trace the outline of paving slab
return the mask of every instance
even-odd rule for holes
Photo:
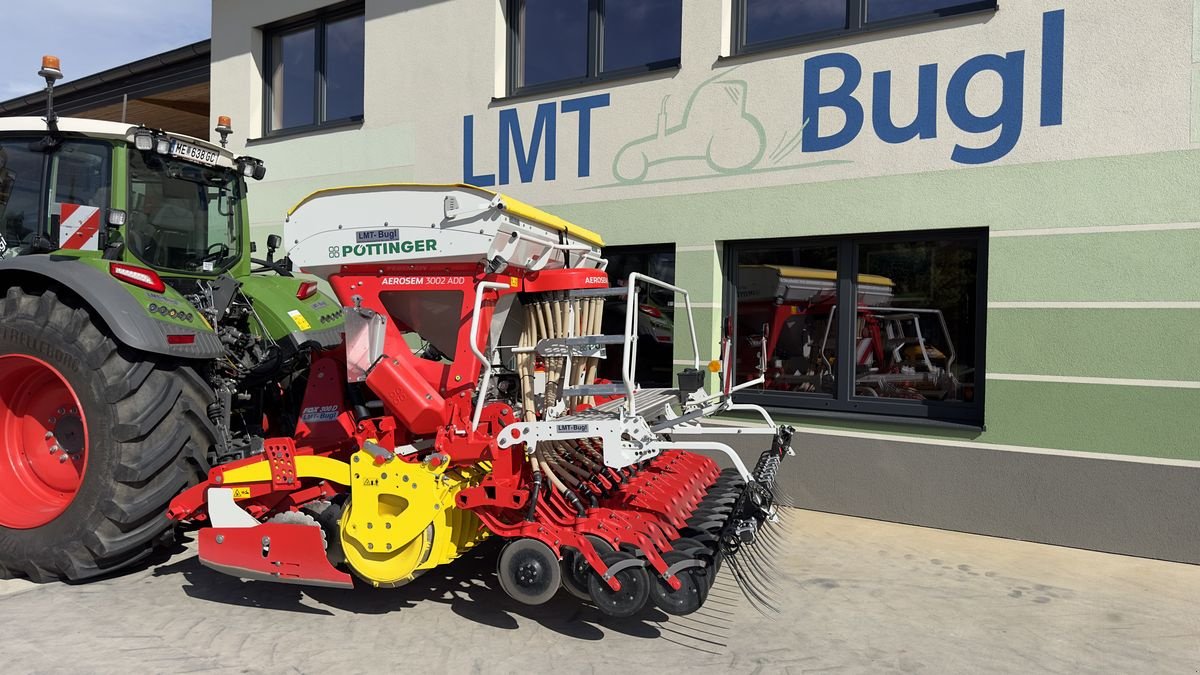
[[[7,672],[408,673],[652,672],[735,673],[911,672],[1200,673],[1200,567],[962,534],[798,510],[786,510],[774,577],[760,582],[780,606],[778,615],[758,613],[723,568],[708,604],[695,615],[679,618],[650,609],[639,619],[614,620],[562,593],[540,608],[515,604],[500,590],[493,569],[497,548],[488,545],[399,589],[322,589],[237,580],[200,567],[190,544],[149,568],[118,577],[77,585],[0,581],[0,652]]]

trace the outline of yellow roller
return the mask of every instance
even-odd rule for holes
[[[446,472],[444,464],[436,469],[425,464],[411,464],[393,460],[377,466],[371,453],[360,451],[352,455],[350,483],[351,494],[340,521],[340,537],[346,561],[358,576],[378,587],[392,587],[405,584],[426,570],[453,560],[485,537],[486,533],[477,517],[454,506],[457,492],[475,483],[485,474],[481,469],[457,469]]]

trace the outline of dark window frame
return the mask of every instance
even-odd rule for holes
[[[987,291],[989,241],[987,227],[939,230],[917,230],[858,235],[824,236],[730,241],[725,244],[724,261],[727,271],[722,307],[724,320],[731,328],[733,344],[739,345],[737,313],[738,256],[742,251],[771,245],[786,248],[827,246],[837,248],[837,304],[839,308],[857,307],[855,284],[859,274],[859,246],[872,244],[938,241],[967,241],[975,243],[977,252],[975,285],[976,301],[973,336],[975,351],[973,386],[974,396],[971,402],[918,401],[914,400],[873,398],[855,396],[850,383],[854,382],[856,359],[841,356],[855,353],[857,312],[837,311],[837,360],[836,389],[834,395],[749,389],[734,394],[734,401],[741,403],[752,403],[794,415],[857,419],[878,419],[882,421],[927,421],[931,423],[983,428],[984,422],[986,377]]]
[[[681,57],[610,71],[603,71],[604,21],[606,0],[588,0],[587,74],[582,77],[575,77],[527,86],[522,84],[523,76],[523,51],[521,47],[521,34],[523,29],[525,0],[506,0],[506,16],[508,43],[507,48],[507,97],[552,92],[579,86],[621,79],[653,72],[680,68]],[[682,53],[682,36],[679,47]]]
[[[266,25],[261,27],[263,58],[263,101],[262,138],[285,136],[361,123],[364,118],[362,114],[332,119],[325,119],[326,95],[326,24],[363,14],[365,26],[365,4],[360,0],[355,0],[326,7]],[[314,29],[315,83],[313,101],[313,124],[301,125],[273,129],[271,123],[274,113],[274,40],[281,35],[307,28]],[[364,97],[366,89],[364,76]],[[365,65],[365,49],[364,45],[364,69]]]
[[[751,54],[823,41],[845,36],[885,30],[903,26],[927,23],[972,14],[999,11],[998,0],[962,0],[954,7],[908,15],[880,21],[867,21],[867,7],[872,0],[847,0],[847,24],[845,28],[812,32],[774,40],[755,43],[747,43],[747,0],[731,0],[733,4],[732,39],[732,56]]]

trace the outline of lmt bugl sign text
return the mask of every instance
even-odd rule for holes
[[[1018,50],[1000,54],[980,54],[957,66],[940,97],[939,76],[943,65],[935,63],[918,66],[915,118],[898,122],[893,117],[892,70],[879,71],[866,78],[859,58],[844,52],[823,53],[803,60],[803,100],[800,114],[804,124],[801,152],[815,154],[835,151],[855,141],[869,125],[875,137],[889,145],[938,138],[939,99],[943,99],[947,116],[957,130],[978,136],[994,136],[990,143],[975,146],[955,144],[949,157],[956,163],[972,165],[994,162],[1009,154],[1019,143],[1025,125],[1024,114],[1027,77],[1026,50]],[[521,184],[537,180],[555,181],[558,176],[557,150],[564,143],[577,143],[576,178],[591,176],[592,128],[605,122],[603,109],[610,106],[610,93],[537,104],[531,121],[523,123],[517,106],[498,110],[495,172],[483,173],[476,165],[475,115],[463,117],[463,182],[484,186],[511,183],[513,164]],[[1062,125],[1063,121],[1065,11],[1059,10],[1043,14],[1040,52],[1040,127]],[[987,111],[973,110],[968,103],[968,89],[981,76],[1000,83],[999,104]],[[559,139],[559,117],[577,115],[578,138]],[[822,132],[821,118],[835,112],[842,123],[838,130]],[[822,83],[837,82],[836,86],[823,90]],[[870,101],[869,121],[865,104]],[[871,91],[864,91],[868,78]]]

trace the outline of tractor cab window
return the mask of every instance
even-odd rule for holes
[[[42,252],[56,249],[99,250],[101,228],[106,216],[110,198],[111,146],[100,141],[66,140],[48,153],[36,148],[37,138],[0,139],[0,255],[9,257],[25,253]],[[49,190],[43,190],[47,161],[49,161]]]
[[[0,139],[0,257],[11,257],[32,250],[35,237],[44,229],[39,226],[38,219],[45,154],[31,149],[31,144],[35,139]]]
[[[81,141],[66,141],[53,152],[51,163],[49,211],[52,241],[57,249],[100,250],[100,230],[106,219],[110,195],[111,146],[105,143]]]
[[[235,265],[240,255],[241,217],[238,203],[241,197],[240,179],[234,171],[217,167],[205,167],[130,149],[130,210],[126,233],[126,248],[142,262],[156,268],[198,274],[220,273]]]

